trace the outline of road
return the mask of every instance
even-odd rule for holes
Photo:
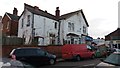
[[[79,61],[65,61],[59,62],[54,65],[43,66],[39,68],[92,68],[99,63],[100,63],[100,59],[98,58],[94,59],[90,59]]]

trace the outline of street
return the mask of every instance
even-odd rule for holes
[[[92,68],[98,64],[99,62],[100,64],[100,59],[98,58],[94,59],[88,59],[80,61],[71,61],[73,60],[69,61],[71,60],[67,61],[58,62],[54,65],[50,65],[39,67],[42,68]]]

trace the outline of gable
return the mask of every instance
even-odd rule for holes
[[[71,17],[80,13],[81,13],[82,16],[84,20],[86,25],[87,25],[88,28],[89,26],[89,25],[83,12],[82,9],[74,12],[73,12],[65,14],[60,16],[60,20],[65,19],[67,19]]]
[[[6,13],[10,18],[11,20],[18,21],[19,17],[20,16],[13,15],[15,14]]]
[[[3,25],[5,21],[11,20],[11,18],[7,15],[5,14],[7,13],[5,13],[2,19],[2,21]]]

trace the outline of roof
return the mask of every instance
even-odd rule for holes
[[[65,14],[60,16],[60,20],[63,19],[67,18],[80,12],[81,12],[82,15],[84,19],[87,26],[89,27],[88,23],[84,14],[82,9],[80,10],[79,10]]]
[[[120,28],[118,28],[118,29],[114,31],[107,35],[105,36],[120,36]]]
[[[12,20],[17,21],[18,21],[19,17],[19,16],[12,14],[6,12],[6,13]]]
[[[73,33],[68,33],[67,36],[74,36],[78,37],[80,35]]]
[[[116,40],[120,40],[120,28],[118,28],[118,29],[105,36],[105,40],[111,40],[109,39]]]
[[[35,7],[32,6],[27,4],[24,4],[26,9],[32,13],[46,17],[52,19],[57,20],[55,16],[47,12],[40,9],[36,10],[35,11]]]
[[[37,6],[38,10],[35,10],[35,7],[32,6],[25,3],[24,2],[25,9],[26,9],[32,13],[43,16],[48,18],[53,19],[57,21],[58,20],[61,20],[69,17],[77,13],[81,12],[82,15],[84,19],[87,26],[89,27],[88,23],[82,10],[82,9],[77,11],[71,12],[60,16],[59,19],[56,18],[56,16],[49,13],[40,9],[39,9]],[[22,12],[21,16],[23,14]],[[24,11],[23,10],[23,12],[24,12]]]

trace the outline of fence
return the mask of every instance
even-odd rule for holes
[[[24,40],[23,38],[20,38],[13,36],[10,37],[4,36],[1,37],[2,41],[2,45],[22,45]]]

